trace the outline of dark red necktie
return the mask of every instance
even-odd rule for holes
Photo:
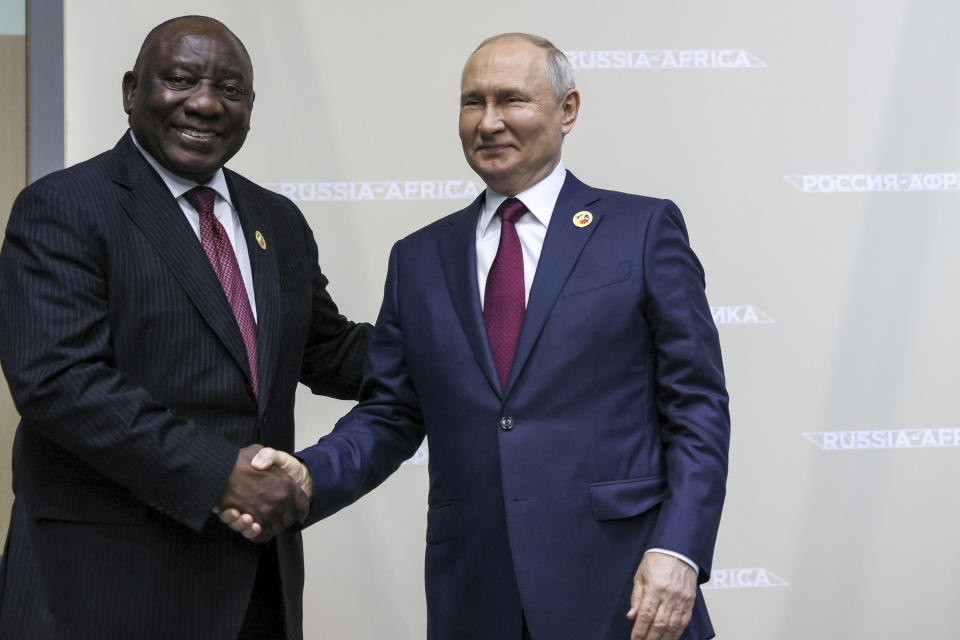
[[[495,215],[502,217],[499,247],[486,281],[483,313],[488,339],[501,384],[501,388],[505,390],[508,382],[525,311],[525,287],[522,249],[514,223],[529,210],[517,198],[508,198],[498,208]]]
[[[234,251],[226,232],[213,213],[216,193],[212,188],[197,186],[183,195],[199,214],[199,227],[201,244],[211,263],[219,279],[231,307],[245,344],[247,353],[254,393],[258,393],[256,324],[253,317],[248,296]]]

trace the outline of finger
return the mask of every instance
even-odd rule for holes
[[[262,471],[270,468],[275,462],[278,453],[276,450],[269,447],[264,447],[258,451],[251,461],[251,465],[254,469]]]
[[[688,624],[692,616],[692,602],[687,602],[682,599],[676,602],[676,606],[669,610],[669,614],[667,624],[669,631],[665,636],[665,640],[678,640]]]
[[[256,538],[260,535],[262,531],[262,527],[257,523],[253,522],[250,526],[242,532],[243,537],[249,540],[255,541]]]
[[[218,512],[218,519],[225,524],[229,525],[239,518],[242,515],[240,511],[234,508],[227,508],[229,509],[224,509]]]
[[[631,639],[642,640],[661,640],[659,636],[652,634],[654,619],[655,621],[660,604],[649,590],[644,590],[637,607],[636,620],[635,618]]]
[[[242,532],[255,524],[253,516],[249,514],[242,514],[242,515],[228,524],[231,529],[236,532]]]
[[[242,531],[254,523],[254,519],[252,515],[248,514],[242,514],[237,510],[232,508],[222,512],[219,517],[222,522],[234,531],[238,532]]]
[[[298,465],[300,464],[299,460],[288,453],[281,451],[274,451],[274,463],[289,476],[293,477],[295,473],[299,473]]]
[[[633,621],[636,618],[638,613],[643,594],[643,585],[638,576],[634,581],[634,585],[630,599],[630,608],[626,616]]]
[[[674,636],[675,628],[670,626],[670,614],[668,608],[665,603],[661,603],[656,612],[654,618],[643,640],[675,640],[678,634]]]

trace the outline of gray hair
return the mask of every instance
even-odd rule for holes
[[[545,73],[553,88],[558,101],[563,99],[567,92],[575,88],[575,83],[573,69],[565,54],[548,40],[542,37],[527,33],[512,32],[497,35],[487,38],[475,49],[474,53],[486,45],[503,40],[522,40],[544,50],[546,55],[545,68]]]

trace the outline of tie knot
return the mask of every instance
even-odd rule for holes
[[[197,186],[185,193],[184,197],[200,215],[212,215],[216,194],[215,190],[209,187],[201,186]]]
[[[497,209],[496,215],[501,215],[503,220],[507,222],[514,223],[523,215],[528,211],[527,207],[520,201],[516,198],[507,198]]]

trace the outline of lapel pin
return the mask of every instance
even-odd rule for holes
[[[574,225],[577,227],[582,228],[590,225],[593,219],[593,215],[588,211],[584,210],[579,212],[574,215],[572,220]]]
[[[266,243],[262,233],[258,229],[255,233],[255,237],[258,244],[261,250],[266,250]]]

